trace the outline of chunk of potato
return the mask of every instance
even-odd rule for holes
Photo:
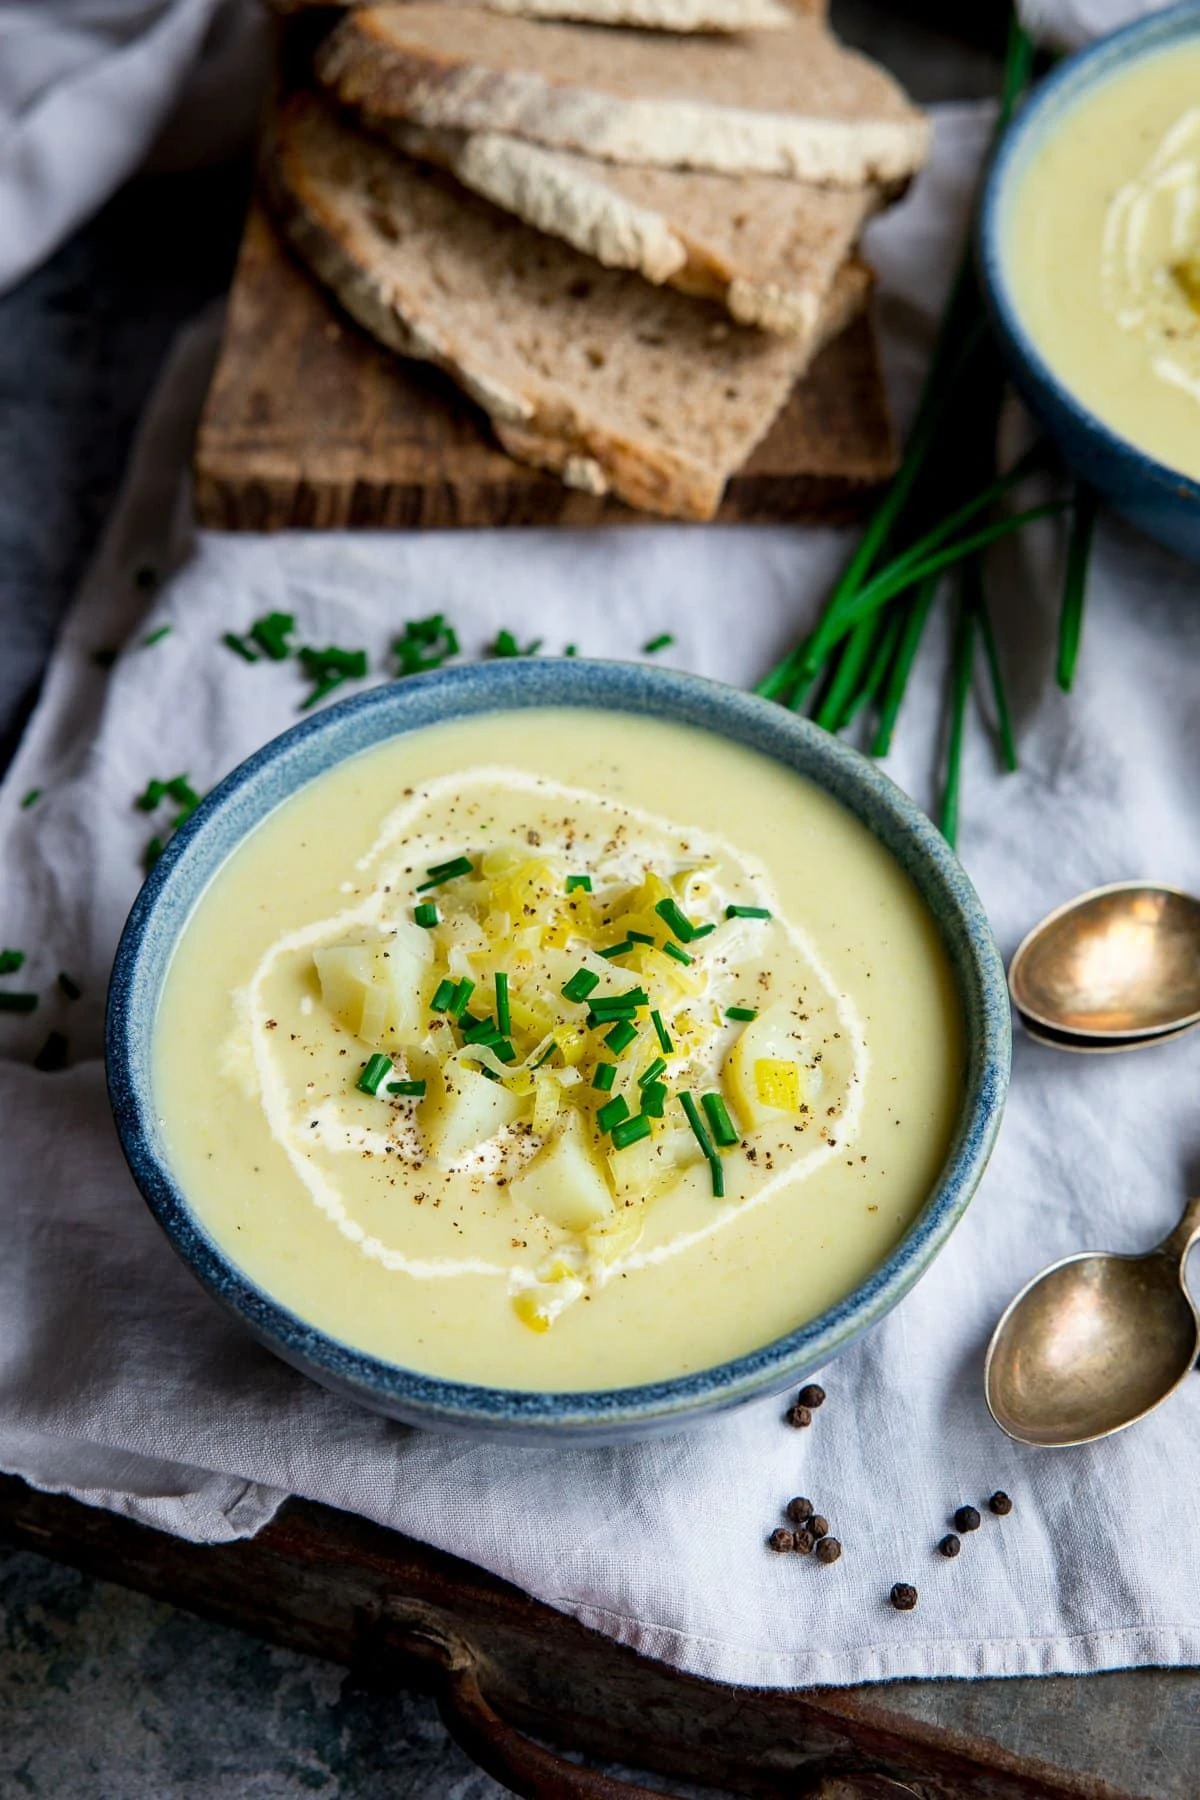
[[[425,1030],[421,987],[433,952],[428,933],[405,922],[393,936],[371,945],[336,945],[314,951],[313,958],[325,1006],[346,1029],[372,1048],[391,1048],[419,1039]]]
[[[521,1115],[525,1103],[504,1086],[456,1063],[434,1073],[427,1079],[427,1096],[418,1109],[418,1117],[432,1154],[440,1161],[454,1161],[486,1142]]]
[[[590,1152],[579,1115],[570,1111],[563,1127],[511,1183],[511,1193],[516,1203],[570,1232],[584,1232],[612,1215],[615,1206],[607,1183]]]
[[[783,1002],[768,1008],[742,1030],[725,1064],[725,1074],[743,1128],[753,1131],[798,1110],[804,1099],[804,1080],[789,1010]]]

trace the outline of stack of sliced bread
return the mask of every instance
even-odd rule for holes
[[[557,472],[564,481],[665,516],[704,520],[715,513],[726,481],[762,439],[816,352],[866,305],[871,279],[856,250],[864,222],[901,189],[926,155],[928,125],[884,72],[838,44],[813,8],[771,0],[414,0],[409,4],[349,6],[314,54],[315,87],[279,104],[267,164],[269,194],[290,242],[357,320],[398,353],[437,363],[483,408],[509,454]],[[285,11],[313,0],[274,0]]]

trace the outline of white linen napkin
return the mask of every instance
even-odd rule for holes
[[[711,1678],[769,1685],[1063,1671],[1200,1660],[1200,1379],[1137,1430],[1095,1448],[1053,1454],[1019,1449],[999,1434],[982,1405],[981,1353],[1010,1293],[1045,1261],[1084,1246],[1147,1247],[1171,1225],[1197,1172],[1200,1036],[1127,1059],[1073,1059],[1018,1041],[1011,1102],[992,1167],[963,1224],[922,1283],[879,1329],[825,1373],[828,1400],[807,1432],[789,1430],[774,1399],[659,1441],[608,1449],[514,1449],[410,1432],[341,1404],[261,1351],[197,1287],[158,1232],[124,1168],[107,1111],[99,1052],[104,984],[150,826],[131,804],[148,777],[187,770],[201,789],[294,718],[303,687],[292,665],[242,665],[218,641],[273,606],[296,613],[306,639],[368,646],[376,671],[404,620],[445,609],[473,656],[500,628],[626,658],[660,630],[676,634],[667,661],[749,685],[803,629],[847,551],[849,536],[831,530],[653,527],[597,531],[229,536],[193,534],[179,480],[212,352],[212,325],[184,343],[163,379],[107,541],[65,629],[38,712],[0,795],[0,941],[31,953],[17,980],[45,996],[34,1019],[0,1019],[0,1468],[201,1542],[252,1533],[290,1492],[348,1508],[471,1559],[637,1649]],[[1059,547],[1050,531],[995,561],[993,597],[1023,750],[1020,773],[1000,775],[985,731],[973,724],[965,763],[962,850],[1006,953],[1041,912],[1088,885],[1144,872],[1200,890],[1194,771],[1200,758],[1200,615],[1193,572],[1108,520],[1099,529],[1077,692],[1067,700],[1050,680]],[[963,107],[940,115],[933,169],[874,236],[892,374],[909,404],[989,121]],[[917,666],[891,769],[911,792],[928,800],[944,673],[944,647],[934,635]],[[837,1565],[772,1555],[763,1542],[796,1492],[816,1500],[846,1548]],[[986,1522],[953,1563],[934,1553],[952,1509],[1003,1487],[1015,1498],[1013,1516]],[[75,1066],[56,1076],[29,1067],[49,1025],[70,1030]],[[921,1589],[916,1612],[896,1614],[886,1600],[896,1579]],[[176,570],[152,601],[136,581],[142,564]],[[59,968],[85,989],[74,1005],[53,990]],[[125,645],[111,672],[94,665],[95,648]],[[143,635],[166,622],[172,634],[146,648]]]

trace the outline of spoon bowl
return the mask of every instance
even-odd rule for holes
[[[1190,1202],[1178,1226],[1155,1250],[1141,1256],[1089,1252],[1066,1258],[1036,1275],[1010,1304],[994,1331],[985,1363],[985,1395],[994,1420],[1009,1436],[1031,1445],[1063,1447],[1087,1443],[1126,1428],[1165,1400],[1183,1382],[1200,1352],[1200,1319],[1183,1283],[1183,1267],[1192,1244],[1200,1234],[1200,1197]]]
[[[1183,1030],[1200,1022],[1200,901],[1180,890],[1148,882],[1125,882],[1094,889],[1052,912],[1027,935],[1013,956],[1009,973],[1010,992],[1017,1010],[1032,1027],[1080,1040],[1101,1039],[1112,1049]],[[1060,1047],[1083,1048],[1079,1042]]]
[[[1106,1037],[1089,1034],[1077,1034],[1051,1029],[1031,1019],[1028,1015],[1018,1012],[1018,1018],[1027,1037],[1042,1046],[1075,1054],[1093,1055],[1108,1055],[1133,1052],[1173,1041],[1193,1029],[1194,1022],[1134,1037]]]

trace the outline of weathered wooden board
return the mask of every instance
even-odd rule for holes
[[[230,301],[223,345],[196,442],[195,504],[201,524],[224,529],[469,527],[555,524],[583,526],[642,518],[618,503],[568,489],[556,477],[516,462],[498,447],[482,414],[438,371],[394,357],[349,322],[285,250],[257,204],[250,211]],[[864,317],[825,350],[742,472],[731,480],[719,516],[725,522],[848,519],[894,470],[896,455],[872,325]]]

